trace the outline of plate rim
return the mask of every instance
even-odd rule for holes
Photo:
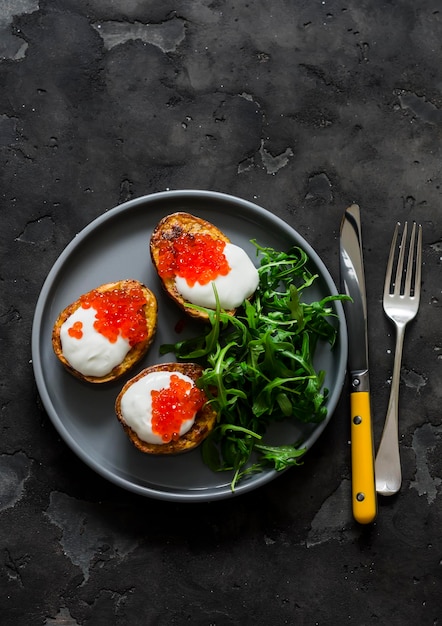
[[[39,332],[43,324],[43,312],[53,284],[67,258],[93,231],[120,214],[145,204],[149,204],[173,198],[195,198],[222,201],[244,207],[255,215],[262,215],[276,223],[296,240],[300,240],[302,248],[318,268],[331,294],[337,294],[338,290],[329,270],[313,247],[291,226],[277,215],[255,203],[237,196],[221,192],[196,189],[177,189],[150,193],[124,202],[110,209],[106,210],[83,227],[64,248],[54,262],[43,283],[36,303],[31,332],[31,342],[32,364],[38,392],[44,408],[52,424],[65,443],[87,466],[107,480],[126,490],[148,497],[165,500],[196,502],[224,499],[237,496],[254,490],[267,483],[283,473],[270,469],[255,475],[253,481],[245,481],[237,486],[233,492],[224,485],[213,487],[184,490],[175,488],[169,491],[164,487],[144,486],[112,472],[91,458],[71,435],[53,405],[45,382],[39,346]],[[344,310],[340,301],[335,301],[340,347],[340,368],[333,400],[327,405],[328,411],[326,419],[315,427],[304,443],[307,450],[316,442],[332,418],[341,395],[347,372],[348,338]]]

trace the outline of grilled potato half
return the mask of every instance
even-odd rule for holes
[[[155,455],[175,455],[189,451],[200,445],[213,429],[217,420],[217,414],[210,404],[204,404],[200,411],[196,415],[195,422],[189,431],[176,440],[163,444],[154,444],[143,441],[131,427],[126,422],[122,413],[121,406],[122,397],[129,388],[133,384],[150,373],[161,371],[182,373],[196,382],[201,376],[203,369],[200,365],[192,363],[165,363],[150,366],[146,368],[124,385],[116,400],[115,406],[115,410],[117,417],[129,438],[136,447],[144,453]]]
[[[205,234],[229,244],[231,240],[220,230],[215,226],[209,222],[203,219],[185,212],[177,212],[162,218],[155,228],[151,236],[150,243],[150,253],[153,264],[158,274],[163,287],[171,299],[186,313],[193,318],[207,321],[208,315],[204,312],[193,309],[178,291],[176,287],[174,277],[162,278],[159,272],[160,252],[163,243],[172,241],[179,238],[184,234]],[[226,311],[230,315],[235,315],[235,310]]]
[[[59,315],[54,325],[52,335],[52,344],[55,354],[70,374],[82,380],[91,383],[104,383],[113,381],[119,378],[136,365],[146,354],[154,338],[157,327],[158,309],[156,297],[151,290],[137,280],[127,279],[102,285],[88,292],[66,307]],[[105,374],[99,376],[83,374],[71,365],[63,353],[60,331],[65,321],[81,307],[83,299],[97,292],[102,293],[116,291],[128,295],[133,290],[141,292],[145,302],[138,311],[146,318],[146,336],[131,347],[122,361]]]

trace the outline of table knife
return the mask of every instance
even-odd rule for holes
[[[377,513],[377,501],[374,471],[374,448],[370,401],[367,324],[367,309],[361,231],[360,210],[358,205],[353,204],[345,212],[341,223],[340,240],[340,262],[341,290],[352,299],[343,302],[344,310],[347,323],[349,348],[348,353],[348,367],[350,374],[351,388],[350,393],[351,427],[352,509],[355,520],[362,524],[372,523]]]

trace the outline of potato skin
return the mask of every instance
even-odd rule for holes
[[[158,371],[179,372],[188,376],[196,382],[202,374],[203,369],[200,365],[192,363],[165,363],[150,366],[146,368],[124,385],[116,400],[115,406],[115,410],[117,417],[129,438],[136,447],[142,452],[153,455],[175,455],[189,451],[200,445],[213,429],[217,420],[217,414],[210,404],[205,404],[197,414],[194,423],[191,429],[176,441],[172,441],[166,444],[152,444],[144,441],[139,438],[135,431],[130,428],[125,421],[121,411],[121,401],[124,394],[131,385],[150,373]]]
[[[155,228],[151,236],[150,243],[150,251],[152,262],[158,274],[160,243],[165,240],[170,241],[178,238],[185,233],[193,234],[202,233],[208,234],[214,238],[230,244],[229,238],[224,233],[211,223],[203,219],[185,212],[176,212],[161,219]],[[187,314],[193,318],[204,321],[208,321],[208,315],[204,312],[193,309],[177,290],[173,278],[164,279],[159,276],[162,285],[169,297]],[[235,315],[235,310],[226,311],[230,315]]]
[[[129,290],[136,287],[141,289],[146,299],[146,303],[143,308],[147,323],[148,333],[147,337],[143,341],[136,344],[130,349],[122,363],[112,369],[112,371],[102,377],[86,376],[72,367],[63,355],[60,334],[60,330],[63,324],[81,305],[80,298],[66,307],[59,315],[54,325],[52,333],[52,344],[54,352],[69,373],[78,378],[89,383],[106,383],[116,380],[122,376],[137,364],[146,354],[154,338],[156,332],[158,315],[158,307],[156,298],[152,291],[138,281],[133,279],[128,279],[104,284],[91,291],[106,292],[114,289]]]

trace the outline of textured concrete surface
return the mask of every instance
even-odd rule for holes
[[[294,2],[289,0],[209,1],[18,0],[0,3],[0,165],[1,264],[0,621],[3,626],[89,626],[138,624],[219,626],[257,624],[435,626],[442,623],[442,416],[441,261],[442,13],[439,1],[316,0]],[[375,439],[378,445],[389,392],[395,335],[380,306],[386,254],[395,221],[420,220],[424,231],[423,287],[419,316],[407,331],[401,382],[401,441],[404,486],[396,498],[380,500],[377,520],[371,527],[358,527],[351,517],[347,387],[331,422],[300,468],[293,469],[255,492],[227,501],[189,505],[151,500],[120,490],[85,466],[58,436],[38,398],[31,362],[30,335],[35,304],[46,276],[61,251],[87,223],[123,201],[157,191],[182,188],[208,189],[230,193],[255,202],[283,218],[312,244],[338,280],[338,231],[343,210],[353,200],[361,204],[368,297]]]

